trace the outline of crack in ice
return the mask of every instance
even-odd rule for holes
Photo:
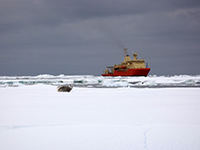
[[[53,127],[64,126],[73,125],[71,124],[52,124],[48,125],[19,125],[5,126],[0,126],[1,129],[6,130],[12,130],[19,129],[28,128],[43,127]]]
[[[148,129],[143,133],[144,137],[144,148],[147,150],[148,150],[147,145],[147,131],[148,133],[151,129],[152,128]]]

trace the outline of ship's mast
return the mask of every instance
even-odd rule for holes
[[[127,52],[127,48],[124,48],[124,56],[126,57],[128,55]]]
[[[124,52],[125,54],[124,58],[124,62],[130,61],[131,60],[129,55],[127,53],[127,48],[124,48]]]

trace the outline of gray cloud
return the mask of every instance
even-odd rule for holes
[[[168,1],[154,1],[138,0],[134,1],[126,0],[97,1],[87,0],[82,1],[62,0],[55,1],[51,0],[34,0],[30,1],[24,0],[15,1],[11,0],[1,0],[0,5],[0,75],[35,75],[44,73],[55,74],[90,74],[99,75],[106,66],[120,63],[123,59],[123,47],[128,47],[130,51],[139,51],[139,57],[145,58],[152,69],[151,74],[163,75],[186,74],[199,74],[198,65],[200,62],[200,46],[199,42],[200,38],[200,3],[197,1],[182,0]]]

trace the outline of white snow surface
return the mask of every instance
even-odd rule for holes
[[[0,149],[3,150],[93,150],[200,150],[200,88],[132,88],[128,87],[112,88],[96,88],[74,87],[70,93],[62,92],[57,92],[55,85],[37,84],[15,87],[0,88]]]

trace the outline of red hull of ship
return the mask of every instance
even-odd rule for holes
[[[120,71],[114,70],[114,73],[112,74],[102,74],[102,76],[147,76],[150,70],[150,68],[141,68],[137,69],[129,69],[126,71]]]

